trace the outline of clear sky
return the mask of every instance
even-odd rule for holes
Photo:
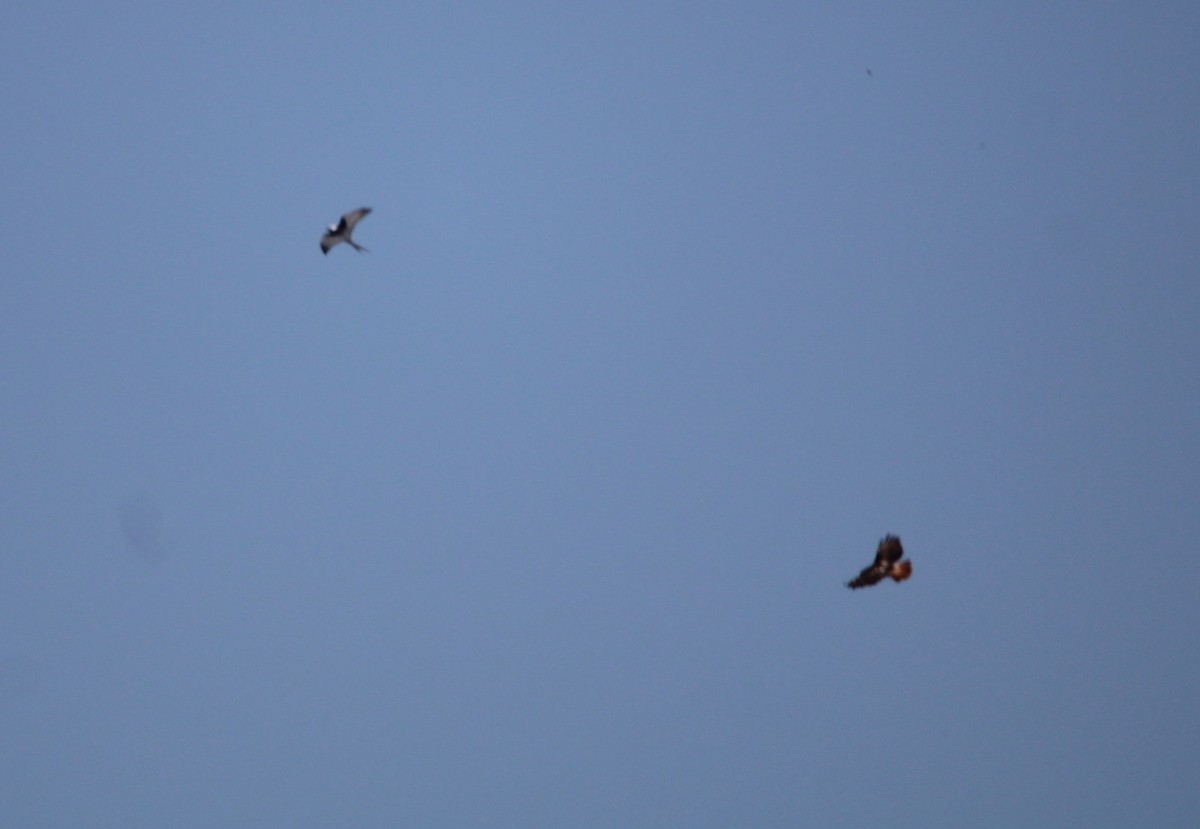
[[[0,328],[0,824],[13,827],[1080,827],[1188,827],[1200,811],[1200,568],[1194,548],[1200,527],[1200,4],[1178,3],[605,3],[8,3],[0,14],[0,194],[6,211]],[[900,534],[916,569],[911,581],[852,592],[844,587],[887,533]],[[375,208],[354,235],[371,253],[317,248],[323,227],[362,205]]]

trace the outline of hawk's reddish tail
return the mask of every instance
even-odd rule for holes
[[[890,576],[897,582],[901,582],[912,576],[913,568],[911,561],[905,560],[896,563],[892,569]]]

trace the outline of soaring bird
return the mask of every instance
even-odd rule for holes
[[[322,238],[320,245],[323,254],[327,254],[330,249],[341,242],[345,242],[359,252],[369,251],[352,240],[351,236],[355,225],[371,212],[371,208],[364,207],[344,214],[336,224],[330,226]]]
[[[858,576],[847,584],[848,588],[855,589],[871,586],[888,577],[899,583],[912,575],[913,568],[910,560],[901,561],[904,552],[899,538],[893,535],[887,535],[879,544],[873,565],[862,570]]]

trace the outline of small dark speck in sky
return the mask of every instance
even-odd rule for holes
[[[161,555],[160,541],[162,522],[162,511],[154,500],[144,497],[128,498],[121,506],[119,518],[123,536],[130,547],[141,555],[156,558]]]

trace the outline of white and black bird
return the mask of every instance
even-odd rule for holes
[[[369,251],[356,243],[351,238],[353,230],[357,224],[361,220],[371,212],[371,208],[363,207],[344,214],[336,224],[330,226],[322,238],[320,245],[322,252],[327,255],[329,250],[341,242],[345,242],[359,252]]]

